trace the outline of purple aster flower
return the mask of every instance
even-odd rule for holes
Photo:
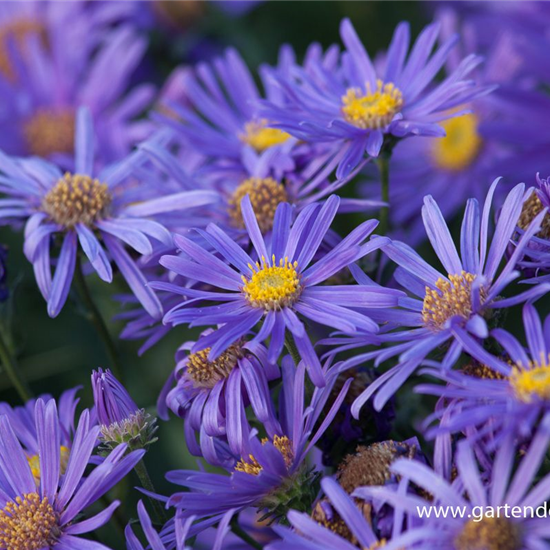
[[[257,103],[261,96],[253,77],[238,52],[233,49],[228,49],[223,57],[217,58],[212,64],[204,63],[198,64],[194,72],[186,74],[186,103],[167,103],[169,116],[160,116],[162,122],[178,131],[200,152],[213,159],[219,158],[239,162],[243,147],[248,146],[257,151],[261,152],[273,147],[280,149],[287,141],[296,142],[287,133],[269,127],[267,120],[259,117]],[[272,87],[264,78],[262,84],[269,98],[271,94]],[[288,147],[283,147],[282,155],[286,155]]]
[[[192,326],[224,325],[200,340],[200,349],[210,347],[209,360],[214,361],[232,344],[239,340],[261,321],[261,328],[251,342],[255,344],[270,338],[268,360],[275,363],[283,348],[286,329],[290,332],[315,384],[321,386],[324,382],[321,365],[300,317],[350,333],[360,330],[372,333],[378,330],[377,324],[365,315],[355,312],[353,307],[388,308],[396,305],[400,292],[375,285],[367,286],[321,286],[323,281],[387,242],[383,237],[364,243],[377,225],[376,219],[364,222],[318,261],[310,265],[329,229],[338,209],[339,199],[332,195],[322,206],[314,204],[305,207],[291,225],[291,207],[286,203],[281,203],[276,210],[272,235],[269,241],[264,240],[248,195],[240,202],[243,220],[256,254],[257,262],[213,223],[198,233],[229,265],[188,238],[177,234],[173,239],[182,252],[180,256],[165,256],[159,261],[164,267],[191,280],[211,285],[212,290],[186,289],[164,283],[154,283],[153,288],[183,294],[188,298],[165,315],[164,322],[174,325],[188,323]],[[215,302],[213,306],[196,306],[201,301]],[[200,351],[197,346],[191,351]]]
[[[24,406],[12,407],[5,402],[0,403],[0,415],[5,415],[8,419],[11,427],[24,448],[29,462],[33,468],[33,473],[39,477],[39,443],[35,413],[37,399],[30,399]],[[76,394],[81,387],[75,387],[62,393],[57,402],[57,408],[59,412],[59,419],[58,426],[59,430],[61,463],[66,465],[73,443],[75,432],[75,415],[79,399]],[[50,395],[43,394],[38,398],[46,403],[53,399]],[[96,425],[95,415],[90,416],[90,425]]]
[[[523,323],[527,344],[527,349],[508,331],[498,328],[491,331],[491,335],[505,352],[500,356],[491,354],[469,335],[462,331],[457,333],[466,352],[475,359],[460,371],[447,371],[439,369],[426,369],[425,372],[445,381],[447,386],[418,385],[416,391],[438,395],[445,399],[446,407],[426,420],[427,425],[435,418],[441,418],[440,428],[432,433],[465,431],[469,428],[477,428],[475,435],[479,437],[492,436],[492,446],[498,445],[509,432],[523,440],[530,439],[539,420],[550,415],[550,318],[543,324],[532,304],[525,304],[523,311]]]
[[[328,178],[342,154],[319,150],[308,152],[309,163],[301,168],[293,162],[287,165],[278,161],[272,161],[278,154],[273,147],[259,154],[250,148],[243,149],[240,164],[232,168],[215,169],[200,167],[192,177],[180,167],[178,158],[169,152],[168,148],[162,140],[155,142],[151,141],[139,147],[172,183],[180,184],[182,190],[199,190],[210,191],[218,197],[213,203],[194,210],[191,215],[175,220],[175,231],[182,231],[191,227],[204,227],[210,222],[215,223],[236,239],[247,237],[241,207],[242,197],[249,195],[260,229],[264,235],[272,230],[276,209],[280,203],[287,202],[293,206],[293,213],[298,213],[309,204],[322,200],[336,192],[358,174],[364,163],[360,165],[346,177],[333,181]],[[350,198],[342,198],[340,202],[339,213],[377,209],[386,204],[380,201]]]
[[[358,547],[369,550],[374,550],[378,548],[399,548],[401,526],[400,521],[395,521],[390,545],[386,539],[380,539],[376,536],[370,523],[359,509],[354,499],[345,492],[336,481],[330,478],[324,478],[321,483],[322,489],[332,505],[326,509],[330,515],[326,518],[324,526],[308,515],[291,509],[288,514],[288,519],[294,530],[281,526],[273,527],[281,539],[268,545],[266,550],[284,550],[290,548],[294,550],[351,550]]]
[[[25,223],[25,241],[24,252],[33,265],[39,289],[48,303],[48,313],[53,318],[60,312],[67,298],[81,249],[100,278],[108,283],[112,281],[111,259],[115,262],[132,291],[149,314],[158,319],[162,314],[162,306],[132,257],[125,248],[125,244],[140,254],[152,254],[154,244],[172,247],[172,236],[162,225],[152,220],[152,216],[184,209],[193,204],[193,200],[185,192],[159,198],[147,185],[141,185],[137,191],[131,178],[133,168],[141,162],[138,154],[134,154],[117,164],[107,167],[96,173],[93,167],[95,144],[90,112],[82,108],[78,113],[75,149],[75,171],[63,173],[58,167],[38,158],[19,159],[0,154],[0,167],[5,175],[0,186],[5,198],[0,199],[0,217],[5,222],[16,224]],[[52,238],[58,235],[63,239],[53,279],[51,272],[52,259],[50,249]]]
[[[186,516],[194,515],[199,518],[218,517],[232,509],[236,513],[248,507],[254,507],[265,517],[279,518],[284,516],[289,508],[308,509],[316,498],[318,473],[307,464],[306,457],[331,423],[343,400],[351,382],[347,381],[329,411],[325,412],[325,405],[331,393],[336,376],[328,374],[326,387],[314,389],[310,399],[305,396],[305,365],[301,361],[297,368],[288,356],[283,359],[279,417],[262,427],[267,437],[261,440],[250,428],[243,409],[240,419],[233,419],[241,425],[231,433],[228,426],[228,439],[238,439],[225,446],[227,457],[226,469],[230,475],[195,471],[174,471],[167,474],[168,481],[187,487],[188,491],[173,494],[167,503],[182,510]],[[211,444],[223,448],[223,442],[211,440]],[[240,449],[239,454],[231,453],[231,447]]]
[[[476,82],[486,87],[484,95],[476,98],[467,105],[470,112],[449,118],[441,123],[446,136],[421,140],[406,140],[397,144],[392,154],[390,176],[390,213],[395,236],[405,240],[410,245],[416,244],[424,235],[421,219],[418,214],[424,196],[430,194],[437,202],[446,220],[452,219],[467,199],[473,197],[480,200],[486,195],[487,187],[479,183],[493,181],[499,174],[507,176],[518,173],[516,165],[511,171],[503,171],[503,163],[519,163],[518,158],[502,136],[484,134],[484,124],[502,116],[501,107],[493,94],[486,95],[495,83],[514,79],[514,69],[521,64],[521,59],[512,47],[507,35],[494,42],[484,62],[475,72]],[[438,12],[437,18],[442,28],[442,40],[461,31],[461,41],[448,57],[445,69],[445,74],[450,74],[458,68],[463,57],[468,53],[478,51],[478,37],[467,25],[461,26],[456,12],[447,5]],[[371,198],[379,198],[379,186],[369,182],[362,187],[362,195]],[[452,187],[453,193],[447,191]]]
[[[134,144],[148,136],[152,128],[151,122],[135,120],[153,100],[155,88],[148,84],[140,84],[126,94],[130,78],[141,60],[146,48],[146,40],[126,24],[114,29],[110,28],[109,21],[95,7],[95,3],[32,2],[6,4],[0,15],[0,97],[4,107],[0,116],[0,148],[12,154],[21,155],[55,156],[62,159],[65,167],[71,167],[77,110],[81,105],[89,107],[98,135],[98,159],[103,163],[118,160],[128,153]]]
[[[179,349],[176,355],[177,365],[161,395],[165,402],[160,404],[160,410],[168,406],[174,413],[184,419],[184,431],[188,448],[192,454],[204,455],[207,461],[214,463],[219,461],[218,457],[205,442],[209,442],[211,437],[221,437],[227,435],[229,442],[238,441],[232,432],[238,424],[242,409],[250,404],[258,421],[267,425],[273,416],[270,391],[268,383],[280,377],[279,368],[274,364],[269,363],[265,347],[260,344],[252,345],[244,338],[232,345],[213,361],[208,358],[210,350],[208,347],[193,353],[196,342],[186,342]],[[201,334],[206,337],[213,332],[211,328]],[[196,434],[200,434],[200,448],[197,443]],[[238,443],[234,448],[235,452],[240,452]]]
[[[399,548],[422,548],[468,550],[474,548],[493,549],[530,550],[546,548],[549,534],[548,519],[535,515],[535,510],[550,498],[550,474],[537,481],[535,477],[545,456],[550,439],[547,422],[536,433],[530,446],[515,470],[514,465],[517,450],[512,437],[507,437],[496,453],[489,479],[486,483],[481,475],[469,441],[460,441],[456,455],[457,478],[452,484],[425,465],[415,461],[398,460],[391,467],[394,473],[407,479],[426,491],[432,498],[426,499],[393,491],[387,488],[369,487],[358,489],[354,495],[365,499],[372,498],[384,500],[392,504],[395,508],[415,517],[435,506],[449,506],[462,511],[464,515],[450,513],[423,519],[421,525],[408,531],[399,541],[400,545],[391,543],[386,548],[395,550]],[[520,506],[519,517],[510,513],[515,506]],[[500,505],[505,511],[496,515]]]
[[[307,142],[334,142],[345,145],[346,153],[338,165],[337,177],[343,177],[356,167],[365,154],[377,158],[386,138],[398,139],[413,135],[444,136],[446,131],[437,123],[452,116],[450,110],[473,99],[481,90],[465,78],[482,60],[478,57],[470,54],[442,83],[434,84],[434,77],[443,66],[458,37],[451,37],[431,55],[439,32],[439,25],[433,24],[425,28],[408,56],[410,33],[408,23],[398,25],[388,52],[384,73],[379,75],[349,20],[345,18],[341,24],[341,36],[346,48],[338,71],[329,71],[318,65],[313,72],[297,71],[292,79],[278,79],[285,94],[286,104],[278,105],[264,102],[263,115],[273,122],[273,126]]]
[[[120,504],[117,500],[96,515],[83,519],[82,512],[96,502],[122,479],[140,459],[144,451],[137,451],[126,454],[126,445],[121,445],[111,453],[84,478],[84,472],[94,449],[99,432],[99,427],[91,427],[89,411],[84,411],[80,418],[64,474],[61,453],[61,429],[55,401],[51,400],[46,403],[40,399],[35,404],[35,417],[40,475],[38,484],[28,459],[16,436],[8,417],[0,415],[0,545],[5,548],[90,548],[105,549],[103,545],[77,537],[95,530],[108,522],[114,510]]]
[[[123,443],[127,444],[130,449],[138,449],[145,448],[156,441],[155,433],[157,429],[156,419],[137,406],[124,387],[109,370],[97,369],[91,375],[94,402],[99,423],[101,427],[101,442],[109,448],[113,448]]]
[[[422,216],[427,235],[436,254],[444,269],[443,274],[423,259],[411,247],[396,241],[383,246],[384,253],[399,266],[395,273],[395,280],[414,296],[399,299],[401,309],[387,314],[386,320],[404,329],[383,334],[386,340],[396,344],[387,349],[360,354],[344,363],[343,368],[349,368],[376,356],[376,365],[398,355],[398,364],[387,371],[364,391],[352,407],[355,417],[366,401],[376,392],[375,407],[379,410],[433,350],[446,350],[441,368],[448,369],[453,367],[463,350],[463,334],[482,340],[489,336],[488,323],[493,321],[500,310],[534,299],[548,292],[550,286],[540,285],[503,299],[502,294],[520,274],[515,268],[531,238],[540,228],[544,212],[537,215],[526,230],[513,253],[500,269],[521,213],[524,184],[519,184],[507,195],[491,240],[489,236],[489,223],[493,196],[499,180],[495,180],[491,186],[481,214],[477,199],[470,199],[467,204],[461,229],[459,254],[438,205],[431,196],[425,197]]]

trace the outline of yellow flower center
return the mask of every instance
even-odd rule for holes
[[[439,168],[450,171],[459,171],[468,168],[476,159],[482,145],[482,140],[477,131],[478,125],[478,118],[473,114],[466,114],[443,121],[442,125],[446,132],[446,137],[433,139],[432,155],[435,163]]]
[[[112,200],[107,184],[102,183],[98,180],[85,175],[67,173],[54,186],[43,199],[42,206],[43,211],[47,213],[53,221],[68,228],[72,228],[79,223],[90,226],[99,219],[104,216]]]
[[[469,376],[481,379],[501,380],[505,380],[508,378],[499,372],[492,369],[486,365],[475,362],[471,362],[466,365],[462,368],[463,373]]]
[[[8,502],[0,513],[0,548],[7,550],[40,550],[52,546],[55,542],[55,538],[58,534],[57,519],[55,512],[47,498],[41,499],[37,493],[29,493]]]
[[[245,126],[245,132],[240,137],[241,141],[251,146],[258,152],[262,152],[271,147],[286,142],[291,136],[287,133],[278,129],[268,127],[269,122],[265,119],[260,119],[262,120],[248,122]]]
[[[521,214],[517,224],[521,229],[526,230],[534,218],[543,210],[544,206],[537,194],[533,192],[525,202],[523,206]],[[537,234],[538,237],[545,239],[550,239],[550,215],[547,213],[544,217],[540,231]]]
[[[291,442],[286,435],[282,437],[275,435],[273,439],[273,445],[282,455],[286,466],[288,469],[292,465],[294,458]],[[235,471],[238,471],[246,473],[250,475],[259,475],[263,468],[252,454],[250,454],[247,459],[240,460],[235,467]],[[262,443],[264,446],[269,440],[268,438],[263,438]]]
[[[218,381],[226,379],[237,364],[238,360],[244,356],[240,342],[231,346],[221,355],[213,361],[209,361],[208,358],[211,348],[205,348],[205,349],[189,355],[187,359],[187,374],[192,381],[195,388],[205,388],[210,389],[214,387]]]
[[[47,157],[54,153],[71,153],[74,149],[75,119],[75,113],[71,110],[61,110],[39,109],[31,117],[23,126],[23,133],[31,154],[42,157]]]
[[[302,289],[300,281],[300,276],[297,271],[298,266],[296,262],[290,263],[287,258],[279,260],[279,265],[276,265],[276,260],[274,255],[272,259],[273,266],[269,266],[262,256],[262,265],[258,262],[254,265],[249,264],[249,266],[254,272],[251,278],[242,277],[244,284],[243,291],[250,305],[268,310],[278,310],[293,305],[299,297]]]
[[[241,200],[248,194],[261,231],[264,233],[272,229],[276,209],[281,202],[287,202],[288,198],[284,185],[276,181],[272,178],[257,178],[253,177],[245,180],[237,187],[229,201],[229,212],[233,225],[240,228],[244,228],[244,224],[241,207]]]
[[[484,517],[479,521],[470,520],[455,539],[453,547],[457,550],[520,550],[523,546],[523,538],[519,526],[513,523],[508,518],[496,518]]]
[[[426,294],[423,302],[422,317],[425,326],[435,331],[438,331],[443,329],[447,320],[454,316],[459,316],[467,320],[472,314],[471,296],[472,284],[476,277],[476,275],[463,271],[460,274],[448,275],[448,280],[440,278],[435,282],[436,289],[426,288]],[[485,296],[485,293],[482,289],[481,294],[482,302]]]
[[[342,112],[344,117],[347,122],[359,128],[366,129],[378,129],[386,127],[393,119],[396,114],[400,111],[403,105],[403,99],[401,91],[392,83],[384,83],[378,79],[376,88],[373,92],[369,83],[366,84],[366,90],[365,94],[360,88],[349,88],[346,93],[342,98]]]
[[[47,42],[46,30],[43,23],[30,19],[21,19],[8,23],[0,28],[0,73],[11,81],[15,81],[15,76],[11,58],[10,43],[14,44],[15,48],[21,51],[25,48],[27,39],[34,34],[38,35],[44,44]]]
[[[541,358],[541,362],[531,361],[525,369],[521,366],[514,366],[510,379],[511,385],[518,399],[524,402],[529,403],[536,399],[550,400],[550,356],[546,358]]]
[[[204,9],[203,2],[196,0],[157,0],[151,4],[153,11],[167,24],[177,30],[184,30],[190,27],[203,15]]]
[[[39,455],[33,455],[26,458],[31,468],[32,473],[36,483],[38,487],[39,486],[41,478],[40,462]],[[66,470],[69,458],[70,452],[68,448],[64,446],[60,446],[60,467],[61,475],[64,475]]]

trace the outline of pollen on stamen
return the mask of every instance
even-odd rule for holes
[[[426,288],[426,292],[423,304],[422,317],[425,326],[435,331],[442,330],[445,326],[446,322],[452,317],[457,316],[467,319],[472,315],[472,285],[476,277],[476,275],[463,271],[459,274],[449,274],[448,280],[440,278],[435,282],[436,289]],[[485,291],[481,288],[480,297],[482,303],[485,298]]]
[[[0,548],[8,550],[38,550],[51,547],[55,542],[55,538],[59,534],[56,514],[47,497],[41,499],[37,493],[29,493],[8,502],[0,512]]]
[[[244,228],[244,222],[241,207],[241,201],[248,194],[260,229],[263,234],[272,229],[276,210],[280,202],[288,202],[288,196],[284,185],[271,178],[259,178],[253,177],[245,180],[238,186],[229,200],[229,214],[234,226],[240,228]]]
[[[239,136],[242,141],[251,146],[258,152],[262,152],[271,147],[277,145],[284,143],[291,137],[288,133],[278,129],[269,127],[269,122],[265,119],[261,119],[249,122],[245,126],[245,132]]]
[[[45,196],[42,203],[42,210],[49,215],[53,221],[67,228],[72,228],[79,223],[90,226],[105,216],[112,201],[112,197],[109,192],[107,184],[102,183],[98,180],[85,175],[67,173],[52,188]]]
[[[475,161],[479,154],[482,144],[482,140],[478,132],[478,121],[477,116],[471,113],[451,118],[441,123],[441,125],[446,132],[446,137],[435,138],[432,143],[432,155],[435,165],[442,169],[454,172],[466,169]]]
[[[40,485],[41,476],[40,461],[39,455],[27,456],[27,460],[36,483],[37,487]],[[60,448],[60,471],[61,475],[64,475],[67,467],[70,454],[70,450],[66,447],[62,445]]]
[[[403,97],[401,91],[392,83],[384,83],[380,80],[377,80],[376,89],[372,90],[370,83],[366,83],[365,92],[359,88],[349,88],[346,93],[342,98],[342,114],[347,122],[361,129],[380,129],[389,125],[395,116],[401,109],[403,105]]]
[[[244,356],[241,341],[230,347],[216,359],[211,362],[208,358],[211,348],[206,348],[197,352],[190,354],[187,359],[186,373],[195,388],[203,388],[210,389],[214,387],[219,381],[227,378],[237,364],[238,360]]]
[[[275,435],[272,442],[274,446],[281,454],[287,468],[290,468],[294,460],[294,455],[291,442],[287,436],[281,436]],[[235,467],[235,471],[243,472],[255,476],[259,475],[263,469],[255,457],[251,453],[247,458],[238,461]],[[268,444],[269,439],[265,438],[261,440],[263,445]]]
[[[546,357],[542,356],[539,361],[530,361],[526,366],[520,365],[514,366],[510,378],[510,384],[517,398],[521,401],[526,403],[530,403],[536,400],[550,401],[550,355]]]
[[[501,517],[494,518],[490,517],[484,517],[479,521],[472,520],[468,521],[454,540],[454,548],[457,550],[519,550],[523,547],[523,538],[520,526],[515,524],[507,518]]]
[[[280,259],[278,265],[273,255],[271,267],[262,256],[262,265],[258,262],[254,265],[248,265],[254,274],[249,278],[242,277],[244,285],[242,290],[247,300],[252,307],[262,308],[266,310],[279,310],[283,308],[292,306],[298,299],[301,293],[302,289],[297,262],[291,263],[288,258]]]
[[[71,153],[74,149],[75,123],[75,114],[73,110],[67,109],[56,110],[50,109],[39,109],[23,124],[23,134],[29,150],[34,155],[43,157],[47,157],[55,153]]]
[[[527,229],[534,218],[543,210],[544,206],[542,202],[535,192],[533,192],[524,203],[522,209],[517,225],[523,230]],[[537,234],[537,237],[544,239],[550,239],[550,215],[547,213],[542,221],[541,228]]]

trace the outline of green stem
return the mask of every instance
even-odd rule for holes
[[[143,459],[138,462],[134,468],[135,473],[136,473],[143,488],[150,493],[157,493],[148,472]],[[159,522],[159,523],[164,524],[167,519],[165,509],[161,505],[159,501],[149,496],[149,500],[153,508]]]
[[[117,350],[115,345],[104,320],[92,297],[82,270],[80,256],[78,256],[75,272],[75,282],[77,290],[88,312],[88,317],[96,329],[98,335],[103,343],[110,362],[110,366],[115,376],[123,383],[123,377]]]
[[[285,335],[285,346],[287,350],[291,356],[296,365],[297,366],[301,360],[301,357],[296,345],[293,335],[287,331]]]
[[[252,537],[244,530],[240,526],[238,523],[238,518],[234,517],[231,523],[231,528],[232,532],[240,538],[246,543],[252,547],[258,550],[262,550],[262,545]]]
[[[5,371],[14,387],[18,393],[23,403],[27,402],[32,396],[31,392],[23,378],[20,377],[20,375],[16,360],[10,351],[2,333],[0,330],[0,360]]]
[[[381,188],[381,200],[388,204],[380,209],[380,223],[378,229],[378,233],[384,236],[388,233],[389,225],[389,164],[391,153],[382,153],[378,159],[377,162],[380,174]]]

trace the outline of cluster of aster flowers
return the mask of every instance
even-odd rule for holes
[[[176,38],[213,8],[238,17],[257,2],[137,2],[131,1],[0,3],[0,214],[0,222],[22,237],[22,249],[52,319],[74,304],[85,313],[103,342],[108,363],[93,371],[85,396],[94,406],[80,408],[79,387],[35,398],[18,365],[19,345],[11,327],[10,258],[0,246],[0,362],[23,404],[0,403],[0,550],[204,549],[389,550],[428,548],[447,550],[539,550],[550,547],[550,316],[550,200],[549,61],[550,11],[541,3],[431,8],[432,21],[415,38],[407,21],[398,24],[386,51],[370,55],[363,42],[366,31],[345,17],[339,25],[341,44],[325,48],[312,43],[301,60],[289,45],[282,45],[277,63],[251,70],[233,46],[201,62],[177,67],[161,89],[144,81],[148,37],[156,28]],[[154,360],[166,383],[156,389],[157,405],[140,407],[127,390],[148,385],[130,365],[120,364],[119,342],[88,284],[92,280],[116,302],[116,320],[125,324],[118,338],[140,342],[138,353],[150,356],[183,334],[173,365]],[[163,473],[167,483],[158,491],[146,467],[165,462],[153,457],[171,444],[162,427],[171,422],[196,467],[182,457],[182,468]]]

